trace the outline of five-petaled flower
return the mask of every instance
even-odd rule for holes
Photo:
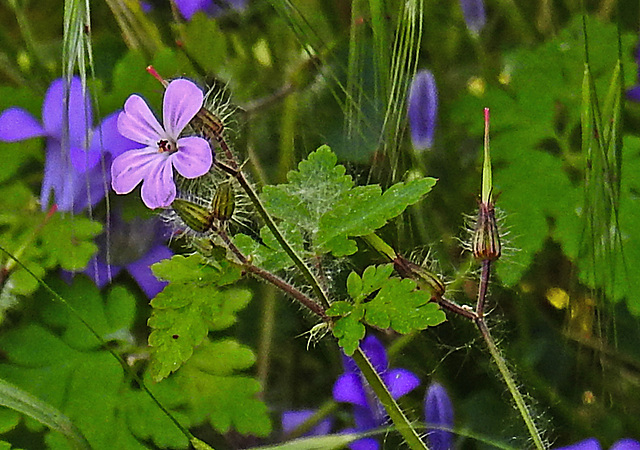
[[[64,79],[58,79],[53,81],[46,93],[42,109],[42,125],[31,114],[21,108],[13,107],[6,110],[0,116],[0,140],[7,142],[15,142],[36,137],[46,137],[46,154],[40,201],[43,210],[47,210],[52,193],[58,210],[79,212],[86,207],[98,203],[106,194],[105,182],[109,180],[103,172],[100,159],[104,158],[105,165],[123,149],[133,144],[118,133],[116,127],[117,113],[112,114],[103,120],[100,126],[91,130],[92,114],[91,101],[88,94],[83,88],[79,77],[73,77],[66,92]],[[66,94],[68,94],[68,109],[64,108]]]
[[[138,95],[131,95],[125,103],[124,110],[118,117],[118,131],[123,136],[145,146],[124,152],[114,160],[111,169],[113,190],[120,195],[131,192],[142,180],[142,199],[146,206],[152,209],[170,206],[176,195],[176,187],[173,177],[173,167],[182,176],[190,179],[200,177],[210,170],[213,160],[212,149],[206,140],[198,136],[179,137],[184,129],[202,107],[204,96],[201,90],[191,81],[184,79],[176,79],[169,84],[165,92],[163,104],[163,116],[164,128],[160,125],[144,100]]]
[[[438,105],[438,98],[437,89],[434,76],[429,70],[423,70],[416,73],[411,84],[408,97],[408,113],[412,142],[415,149],[419,151],[426,149],[430,149],[433,143],[436,125]]]
[[[384,408],[373,392],[353,360],[345,356],[343,360],[346,371],[336,381],[333,388],[333,398],[339,402],[347,402],[353,404],[354,420],[357,428],[343,431],[347,432],[361,432],[384,426],[387,421],[387,415]],[[420,384],[419,378],[410,371],[403,369],[388,369],[388,361],[385,349],[381,342],[371,334],[362,341],[361,347],[373,366],[380,375],[393,398],[396,399],[410,392]],[[354,450],[377,450],[381,447],[375,438],[364,438],[353,442],[348,446]]]

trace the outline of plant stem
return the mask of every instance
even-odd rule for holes
[[[425,443],[421,440],[415,429],[411,425],[408,419],[391,395],[381,378],[359,346],[355,351],[352,357],[375,394],[385,409],[391,419],[397,430],[405,440],[405,442],[412,450],[429,450]]]
[[[488,287],[489,281],[491,264],[491,260],[486,260],[482,260],[482,265],[480,281],[477,303],[476,310],[476,315],[481,318],[484,317],[484,310],[486,295]]]
[[[235,256],[246,270],[261,278],[277,287],[300,303],[327,323],[331,323],[331,319],[327,316],[324,307],[290,284],[273,274],[263,269],[252,264],[249,260],[231,240],[224,230],[220,228],[215,228],[216,232],[224,242],[227,247]]]
[[[321,287],[315,276],[282,235],[270,214],[269,214],[260,200],[256,192],[248,182],[241,171],[227,165],[221,162],[216,161],[217,166],[230,175],[236,178],[249,197],[254,206],[265,222],[265,223],[283,249],[310,284],[314,293],[322,304],[324,310],[330,308],[330,303],[327,296]]]
[[[547,448],[526,404],[522,395],[519,390],[513,377],[507,366],[506,362],[495,343],[491,335],[483,317],[479,316],[475,322],[478,328],[501,375],[506,384],[520,414],[526,425],[536,449],[543,450]]]

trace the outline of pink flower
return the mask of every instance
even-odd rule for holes
[[[142,181],[142,199],[146,206],[152,209],[170,206],[176,195],[176,187],[173,178],[173,168],[185,178],[197,178],[208,172],[213,162],[213,154],[209,144],[204,138],[194,136],[178,138],[180,134],[203,105],[203,93],[194,83],[185,79],[176,79],[169,84],[165,92],[163,103],[163,116],[164,128],[159,123],[144,100],[138,95],[131,95],[125,103],[124,110],[118,117],[118,130],[121,135],[146,147],[125,151],[114,160],[111,170],[113,190],[122,195],[130,192]]]

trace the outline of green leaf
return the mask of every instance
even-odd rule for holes
[[[247,305],[250,295],[248,291],[240,289],[231,289],[221,290],[220,287],[237,281],[241,275],[241,268],[225,260],[218,261],[218,267],[209,266],[198,254],[187,257],[177,255],[169,259],[156,264],[152,268],[157,277],[169,281],[169,285],[151,301],[153,311],[148,323],[153,330],[149,337],[149,344],[152,348],[152,358],[150,371],[154,380],[160,381],[176,370],[192,356],[194,347],[202,343],[210,329],[222,329],[231,325],[235,320],[235,313]]]
[[[174,377],[189,400],[193,422],[199,423],[206,418],[218,432],[227,433],[232,427],[240,433],[267,436],[272,430],[266,405],[255,396],[261,391],[260,383],[255,379],[235,373],[251,367],[255,361],[255,357],[250,349],[232,340],[228,339],[215,342],[206,341],[196,349],[193,356]]]
[[[274,216],[285,220],[293,224],[297,224],[307,231],[311,232],[315,231],[321,216],[326,212],[332,209],[335,203],[341,196],[352,188],[353,182],[350,176],[345,175],[346,169],[340,165],[336,166],[337,158],[328,146],[322,146],[312,153],[298,165],[298,171],[291,171],[287,176],[289,183],[275,186],[266,186],[263,190],[262,196],[265,206]]]
[[[364,326],[360,321],[363,312],[363,308],[359,307],[354,309],[351,313],[337,320],[333,328],[333,334],[339,340],[339,344],[347,356],[352,356],[359,344],[359,341],[364,338],[366,331]]]
[[[391,219],[401,214],[408,206],[417,202],[432,189],[436,182],[435,178],[422,178],[403,183],[398,183],[392,186],[382,194],[380,187],[376,185],[360,186],[353,189],[345,196],[328,212],[321,218],[316,239],[316,245],[331,252],[336,256],[343,256],[355,253],[357,247],[353,242],[349,242],[347,238],[350,237],[367,235],[384,226]]]
[[[191,20],[186,25],[184,46],[188,54],[203,68],[209,73],[217,73],[224,64],[227,58],[227,37],[220,29],[217,21],[211,19],[205,14],[195,14]]]
[[[48,253],[47,264],[51,267],[57,265],[66,270],[73,271],[85,269],[90,258],[97,252],[97,247],[92,240],[102,231],[102,225],[89,219],[80,216],[56,214],[45,224],[41,233],[41,239],[44,250]]]
[[[417,289],[414,280],[391,278],[385,284],[372,301],[366,304],[366,322],[371,325],[383,328],[391,328],[399,333],[404,334],[425,329],[429,326],[435,326],[445,321],[446,317],[437,304],[430,302],[430,293]]]

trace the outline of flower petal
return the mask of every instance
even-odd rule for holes
[[[397,399],[408,393],[420,385],[420,379],[414,374],[408,370],[404,369],[393,369],[381,375],[393,398]]]
[[[358,374],[352,373],[343,373],[336,381],[333,387],[333,398],[339,402],[346,402],[351,403],[365,407],[368,407],[367,399],[362,382]]]
[[[621,439],[614,443],[610,448],[610,450],[640,450],[640,442],[634,439]]]
[[[353,407],[354,422],[358,431],[364,431],[376,428],[384,424],[386,417],[386,412],[380,403],[376,399],[376,404],[372,407],[368,406],[364,407],[357,405]]]
[[[92,122],[92,112],[91,103],[88,91],[83,92],[82,84],[79,77],[73,77],[69,86],[68,95],[68,122],[69,142],[73,145],[77,145],[81,146],[87,140]],[[52,82],[45,96],[43,107],[42,116],[45,130],[48,135],[62,140],[63,136],[63,132],[65,96],[65,80],[60,78]]]
[[[113,162],[111,169],[111,184],[114,191],[119,194],[126,194],[130,192],[146,177],[154,170],[157,165],[162,165],[166,160],[166,154],[158,153],[156,148],[149,147],[141,149],[129,150],[116,158]]]
[[[308,409],[304,410],[294,411],[286,411],[282,413],[281,421],[284,434],[289,434],[301,425],[307,420],[314,415],[316,411]],[[304,436],[320,436],[329,434],[333,424],[333,420],[330,416],[321,421],[313,428],[311,430],[304,434]]]
[[[362,349],[376,370],[379,374],[384,373],[388,367],[388,361],[386,351],[381,341],[373,335],[369,335],[362,341]]]
[[[69,150],[69,158],[75,171],[79,173],[83,173],[95,167],[100,160],[101,155],[98,148],[91,148],[87,150],[81,147],[74,145],[72,145]]]
[[[454,420],[453,417],[453,407],[444,386],[434,382],[428,389],[425,400],[425,418],[428,433],[427,436],[430,448],[434,450],[449,450],[452,446],[452,433],[446,430],[430,429],[429,425],[443,426],[449,428],[453,427]]]
[[[412,82],[408,98],[408,114],[412,140],[413,145],[416,150],[422,150],[431,148],[433,141],[435,132],[438,106],[438,100],[437,89],[434,78],[431,72],[427,70],[422,70],[416,74]]]
[[[39,122],[29,113],[21,108],[13,107],[4,111],[0,117],[0,140],[7,142],[14,142],[35,137],[43,136],[46,132]]]
[[[174,0],[175,3],[179,11],[185,19],[189,21],[195,13],[199,11],[203,11],[209,8],[212,4],[212,0]]]
[[[584,440],[568,446],[555,449],[556,450],[603,450],[598,440],[594,438],[590,438],[585,440]]]
[[[635,86],[627,91],[626,94],[628,99],[635,102],[640,102],[640,86]]]
[[[111,282],[119,273],[121,271],[122,267],[107,264],[100,260],[100,258],[93,257],[89,262],[83,273],[90,277],[96,285],[100,289]]]
[[[157,147],[157,142],[161,139],[166,138],[166,133],[144,100],[139,95],[131,95],[126,101],[124,107],[124,111],[118,115],[117,126],[119,133],[126,138],[145,145]]]
[[[176,195],[176,187],[173,178],[173,170],[172,165],[168,159],[159,164],[157,164],[145,178],[142,187],[141,193],[142,199],[146,206],[151,209],[166,207],[172,203]]]
[[[173,252],[167,247],[163,245],[156,245],[149,250],[142,258],[126,266],[128,271],[148,297],[150,299],[154,298],[169,283],[158,280],[151,270],[150,266],[162,260],[173,257]]]
[[[168,136],[175,141],[183,130],[200,109],[203,104],[204,95],[201,89],[192,82],[186,79],[176,79],[169,84],[165,92],[163,103],[163,123]]]
[[[213,162],[212,150],[208,142],[202,138],[193,136],[191,137],[180,138],[177,142],[178,150],[169,157],[172,161],[173,165],[180,174],[186,178],[195,178],[203,175],[209,171]]]
[[[468,29],[474,34],[479,34],[486,23],[486,17],[484,5],[484,0],[460,0],[460,3],[465,21]]]
[[[373,438],[364,438],[352,442],[347,446],[352,450],[379,450],[380,446],[379,442]]]
[[[107,116],[93,132],[92,139],[90,147],[92,150],[97,149],[104,153],[109,153],[115,158],[126,151],[133,149],[143,148],[146,145],[128,139],[119,133],[117,123],[120,110]]]

